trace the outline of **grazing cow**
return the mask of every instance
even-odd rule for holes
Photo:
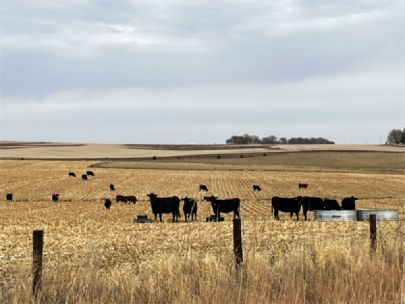
[[[86,171],[86,174],[89,176],[94,176],[94,172],[92,171]]]
[[[279,220],[278,212],[280,211],[285,212],[289,212],[290,214],[291,219],[292,217],[294,212],[296,214],[297,220],[298,222],[299,218],[299,212],[301,208],[301,197],[291,198],[272,197],[272,206],[274,213],[274,219]]]
[[[298,188],[300,189],[304,188],[302,189],[307,189],[308,188],[308,184],[303,183],[299,183]]]
[[[325,208],[324,202],[322,198],[316,197],[309,197],[305,196],[307,197],[301,197],[301,201],[303,209],[304,217],[306,221],[307,219],[307,212],[309,211],[320,210],[324,210]]]
[[[59,194],[52,194],[52,201],[54,202],[58,202],[59,200]]]
[[[115,186],[113,184],[109,184],[111,185],[108,187],[110,187],[110,191],[115,191]]]
[[[137,198],[135,196],[131,196],[117,195],[116,197],[116,201],[118,202],[131,203],[135,204],[137,202]]]
[[[87,181],[88,179],[86,174],[84,174],[81,176],[82,180]]]
[[[324,199],[324,209],[327,210],[341,210],[341,208],[337,200],[333,199]]]
[[[117,202],[122,202],[126,203],[127,201],[127,197],[123,195],[116,195],[116,202],[119,203]]]
[[[258,185],[253,185],[253,191],[261,191],[262,190],[260,186]]]
[[[151,206],[152,211],[155,217],[155,221],[157,221],[157,215],[159,215],[160,221],[161,223],[162,221],[162,214],[165,213],[172,213],[173,218],[172,221],[174,222],[178,222],[178,218],[180,217],[179,207],[180,203],[180,199],[176,196],[170,197],[163,197],[161,198],[156,195],[157,194],[151,193],[147,195],[150,198]]]
[[[197,210],[198,206],[197,205],[197,201],[194,200],[187,197],[181,200],[184,200],[183,209],[183,211],[185,218],[186,223],[190,217],[190,213],[191,215],[191,221],[196,220]]]
[[[8,202],[12,202],[13,200],[13,194],[12,193],[8,193],[7,195],[6,193],[6,199]]]
[[[208,189],[207,186],[202,184],[203,185],[199,185],[199,191],[206,191],[207,193]]]
[[[239,214],[240,206],[240,199],[238,198],[226,199],[218,200],[218,198],[214,196],[207,196],[203,198],[211,203],[212,209],[217,218],[220,218],[220,213],[223,212],[225,213],[234,212],[234,218],[240,218],[240,212]]]
[[[126,196],[126,201],[129,205],[131,203],[135,204],[137,202],[137,198],[134,196]]]
[[[71,177],[76,177],[76,174],[73,172],[69,172],[68,176]]]
[[[105,199],[104,206],[106,209],[110,209],[110,208],[112,204],[111,200],[109,199]]]
[[[341,205],[343,210],[356,210],[355,201],[359,199],[351,195],[351,197],[347,197],[343,199]]]

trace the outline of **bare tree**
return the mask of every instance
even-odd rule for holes
[[[267,137],[263,137],[261,141],[262,141],[263,144],[276,144],[278,143],[277,138],[276,136],[272,135],[271,135]]]
[[[334,142],[321,137],[315,138],[314,137],[308,138],[302,138],[300,137],[296,138],[294,137],[287,140],[284,136],[278,140],[276,136],[272,135],[265,137],[261,139],[259,136],[255,135],[243,134],[245,135],[234,135],[226,140],[226,144],[233,145],[259,144],[317,144],[334,144]]]
[[[287,138],[283,137],[281,137],[278,142],[280,143],[278,144],[287,144],[288,143]]]
[[[403,134],[402,130],[398,129],[392,129],[389,134],[387,138],[387,143],[390,144],[400,144],[403,136]]]

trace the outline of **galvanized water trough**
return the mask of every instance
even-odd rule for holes
[[[376,214],[376,219],[379,221],[383,220],[392,221],[398,221],[399,219],[399,210],[393,209],[387,209],[385,210],[357,210],[357,220],[360,221],[369,221],[370,214]]]
[[[148,216],[146,215],[138,215],[136,219],[135,217],[133,221],[135,223],[148,223],[152,222],[152,219],[148,219]]]
[[[356,221],[357,219],[357,214],[355,210],[314,210],[314,220],[321,221]]]

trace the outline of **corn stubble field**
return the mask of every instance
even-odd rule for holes
[[[277,303],[405,303],[405,227],[403,219],[405,211],[405,180],[403,174],[310,172],[157,170],[96,168],[94,177],[90,177],[88,182],[81,181],[79,173],[84,173],[92,163],[87,161],[4,161],[0,162],[0,288],[0,302],[5,303]],[[371,258],[369,250],[369,225],[365,222],[329,222],[301,221],[293,221],[285,214],[278,223],[271,218],[271,196],[292,196],[309,195],[339,199],[353,195],[360,198],[356,208],[394,208],[400,210],[400,222],[378,222],[378,247],[376,255]],[[231,215],[225,215],[225,222],[207,223],[204,218],[212,213],[209,203],[201,201],[203,195],[198,190],[198,184],[206,184],[212,194],[222,197],[240,197],[244,255],[245,260],[241,268],[236,269],[233,252]],[[134,224],[132,219],[140,214],[152,215],[146,194],[152,192],[165,196],[193,197],[199,200],[198,222],[184,223],[183,213],[179,223],[171,223],[171,215],[166,215],[163,223]],[[45,230],[43,288],[36,299],[31,296],[32,232],[35,228]],[[110,211],[104,209],[102,199],[112,198],[117,194],[134,195],[139,199],[135,205],[116,204],[114,200]],[[51,203],[51,193],[60,193],[61,203]],[[15,201],[11,203],[3,201],[7,192],[13,192]],[[264,190],[258,194],[252,191],[252,184],[260,184]],[[311,186],[306,190],[298,190],[298,182],[307,182]],[[77,172],[78,178],[68,177],[69,170]],[[109,191],[109,183],[115,184],[116,192]]]

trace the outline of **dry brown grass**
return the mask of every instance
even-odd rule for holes
[[[45,229],[44,289],[37,301],[45,303],[301,303],[400,303],[404,301],[404,253],[405,233],[404,222],[379,222],[378,227],[378,253],[372,260],[369,254],[369,224],[360,222],[336,223],[291,221],[286,218],[278,223],[272,220],[269,200],[273,195],[294,196],[303,193],[297,189],[298,182],[306,181],[311,185],[305,194],[340,198],[352,194],[361,197],[359,208],[399,208],[403,219],[405,181],[403,175],[390,174],[234,171],[194,171],[95,169],[96,176],[86,183],[67,176],[68,171],[84,172],[91,162],[0,161],[0,194],[3,199],[6,192],[13,192],[17,201],[12,203],[0,202],[0,284],[1,288],[0,303],[32,303],[30,284],[32,233],[33,229]],[[198,186],[201,182],[207,184],[211,192],[224,197],[237,196],[242,198],[241,210],[245,261],[240,274],[236,273],[232,252],[232,227],[229,215],[223,223],[205,223],[202,218],[212,212],[207,203],[200,203],[199,221],[194,223],[170,223],[168,217],[164,223],[132,224],[133,217],[144,212],[151,216],[145,194],[152,191],[162,195],[186,195],[199,198]],[[110,181],[116,185],[117,193],[135,195],[142,200],[135,205],[114,204],[109,212],[103,208],[101,198],[113,196],[107,189]],[[57,192],[61,193],[62,203],[50,203],[50,195]],[[254,182],[263,185],[263,192],[257,195],[250,190]]]

